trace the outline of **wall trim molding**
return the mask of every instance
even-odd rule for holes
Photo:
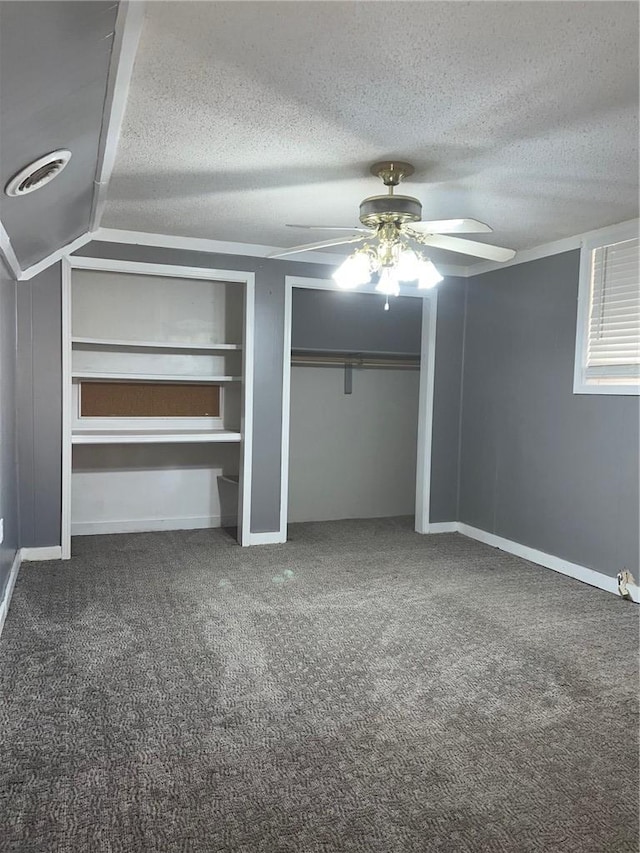
[[[89,232],[94,231],[99,225],[106,204],[108,187],[114,166],[121,130],[126,108],[135,59],[144,21],[144,2],[140,0],[125,1],[119,4],[116,20],[103,114],[89,223]]]
[[[99,242],[112,242],[127,245],[140,245],[221,254],[228,254],[252,257],[268,258],[270,254],[284,249],[280,247],[202,238],[178,236],[100,227],[92,234],[92,239]],[[314,251],[310,251],[279,259],[275,259],[283,262],[324,264],[334,267],[344,261],[344,255]],[[467,267],[443,264],[438,264],[438,268],[444,276],[465,277]],[[401,295],[410,295],[413,287],[403,291]],[[365,292],[361,287],[358,292]]]
[[[467,537],[504,551],[536,564],[613,594],[619,597],[617,579],[600,572],[539,550],[505,538],[462,522],[437,522],[429,525],[428,533],[434,533],[457,532]],[[629,590],[632,600],[636,603],[640,603],[640,586],[629,585]]]
[[[502,537],[463,523],[459,523],[459,533],[542,566],[619,596],[617,581],[615,577],[611,577],[592,569]],[[640,588],[630,589],[633,601],[640,602]]]
[[[61,488],[61,558],[65,560],[71,558],[71,480],[72,458],[72,418],[71,409],[73,397],[72,392],[72,347],[71,343],[72,329],[71,295],[72,263],[71,258],[64,258],[61,264],[61,401],[62,408],[61,423],[61,455],[62,465]]]
[[[285,276],[285,287],[283,321],[283,362],[282,385],[281,442],[280,491],[279,535],[281,543],[286,541],[288,525],[289,464],[290,442],[291,373],[292,308],[292,300],[293,288],[297,279],[290,276]]]
[[[268,532],[250,532],[243,541],[243,545],[250,546],[259,545],[280,544],[287,543],[286,532],[285,530],[284,536],[281,531],[272,531]]]
[[[71,536],[84,535],[101,535],[119,533],[134,533],[215,528],[236,526],[237,520],[236,516],[195,516],[191,517],[111,520],[80,522],[71,522]]]
[[[0,224],[0,255],[7,269],[7,272],[17,280],[20,280],[23,273],[7,232],[1,221]]]
[[[581,234],[531,248],[517,251],[516,255],[512,260],[505,262],[486,261],[467,267],[467,276],[471,277],[500,269],[506,268],[572,250],[580,248],[582,241]]]
[[[332,278],[320,278],[291,275],[287,275],[284,280],[292,282],[292,286],[307,289],[329,290],[339,292],[344,292],[335,282]],[[426,299],[432,298],[437,292],[437,287],[430,290],[420,290],[412,285],[405,285],[401,284],[399,296]],[[361,294],[381,295],[376,291],[376,285],[372,283],[360,286],[354,292]]]
[[[182,249],[197,251],[264,257],[280,248],[278,247],[212,240],[204,238],[182,237],[144,232],[106,228],[98,228],[92,239],[99,241]],[[438,268],[444,276],[468,278],[498,269],[509,267],[579,248],[583,241],[599,236],[606,238],[609,232],[614,233],[623,226],[637,227],[639,220],[635,219],[574,235],[518,251],[513,259],[505,263],[485,261],[465,266],[438,264]],[[287,257],[286,261],[306,263],[325,263],[335,267],[344,257],[328,253],[310,251],[294,256]]]
[[[75,255],[65,259],[69,269],[81,269],[118,272],[157,276],[198,279],[236,283],[246,283],[247,279],[255,281],[255,273],[239,270],[231,270],[212,268],[199,266],[195,267],[161,263],[136,262],[127,260],[96,258],[87,256]]]
[[[93,239],[92,235],[88,232],[86,232],[40,261],[25,269],[19,277],[19,281],[25,281],[29,280],[59,261],[65,258],[73,252],[85,245]]]
[[[419,386],[416,463],[415,514],[415,531],[421,533],[429,530],[429,520],[431,501],[431,482],[434,402],[438,292],[437,287],[427,291],[423,299],[422,312]]]
[[[13,592],[17,579],[22,561],[22,554],[19,548],[14,557],[5,588],[2,600],[0,603],[0,635],[1,635],[8,612]]]
[[[240,280],[245,286],[245,296],[242,368],[243,372],[242,391],[241,418],[240,430],[242,435],[240,454],[239,480],[242,484],[239,494],[237,523],[240,543],[243,546],[247,545],[247,538],[250,534],[253,484],[252,476],[254,419],[253,415],[254,403],[254,364],[255,312],[255,273],[244,272]]]
[[[99,227],[94,231],[88,231],[25,270],[21,270],[5,229],[0,221],[0,257],[17,281],[29,280],[55,263],[93,241],[178,249],[217,254],[225,254],[265,258],[280,247],[188,237],[184,237]],[[584,241],[601,235],[605,240],[609,232],[614,234],[622,227],[638,227],[639,220],[635,219],[519,251],[513,260],[504,263],[484,262],[469,266],[438,264],[439,269],[445,277],[456,277],[467,278],[528,262],[581,247]],[[285,259],[292,263],[315,263],[335,266],[343,260],[343,256],[317,252],[307,252]],[[400,295],[420,295],[407,288]]]
[[[561,253],[581,248],[584,242],[593,240],[595,238],[602,239],[606,242],[609,236],[615,236],[620,230],[625,228],[638,229],[639,219],[633,219],[611,225],[540,245],[527,249],[519,250],[511,261],[501,263],[487,261],[466,267],[465,277],[472,277],[496,270],[513,266]]]
[[[99,242],[109,242],[127,245],[136,245],[219,254],[228,254],[264,258],[279,248],[265,245],[192,237],[179,236],[101,227],[93,234],[92,239]],[[291,262],[322,263],[335,266],[343,260],[342,256],[316,252],[307,252],[286,259]]]
[[[428,527],[425,532],[429,534],[450,533],[459,532],[459,522],[433,522],[428,524]]]
[[[60,545],[55,546],[35,547],[24,547],[20,549],[21,558],[22,562],[58,560],[62,559],[62,549]]]

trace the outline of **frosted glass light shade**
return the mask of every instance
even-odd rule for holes
[[[421,267],[421,262],[417,254],[410,249],[405,249],[400,253],[396,268],[397,276],[400,281],[414,281],[419,278]]]
[[[384,267],[381,272],[379,281],[375,288],[377,292],[387,295],[398,296],[400,291],[398,275],[395,268],[389,267]]]
[[[370,267],[368,257],[363,254],[358,253],[349,256],[333,274],[333,278],[341,289],[351,289],[370,282]]]
[[[420,268],[418,276],[418,289],[430,289],[443,280],[443,276],[438,271],[434,264],[429,260],[424,260],[420,262]]]

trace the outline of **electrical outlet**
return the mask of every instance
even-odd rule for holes
[[[625,569],[617,574],[618,589],[620,594],[623,598],[632,599],[632,595],[627,585],[635,586],[635,580],[632,573]]]
[[[4,519],[0,517],[0,544],[2,544],[4,536]]]

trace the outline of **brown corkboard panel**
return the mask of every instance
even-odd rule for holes
[[[80,391],[81,409],[81,417],[122,417],[126,418],[149,417],[220,417],[220,385],[183,383],[174,384],[135,382],[82,382]]]

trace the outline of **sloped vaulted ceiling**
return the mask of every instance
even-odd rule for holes
[[[23,270],[88,231],[108,72],[118,3],[94,2],[0,2],[0,218]],[[19,198],[9,198],[3,194],[7,181],[24,166],[43,155],[59,148],[72,150],[72,160],[59,177],[34,193]]]

